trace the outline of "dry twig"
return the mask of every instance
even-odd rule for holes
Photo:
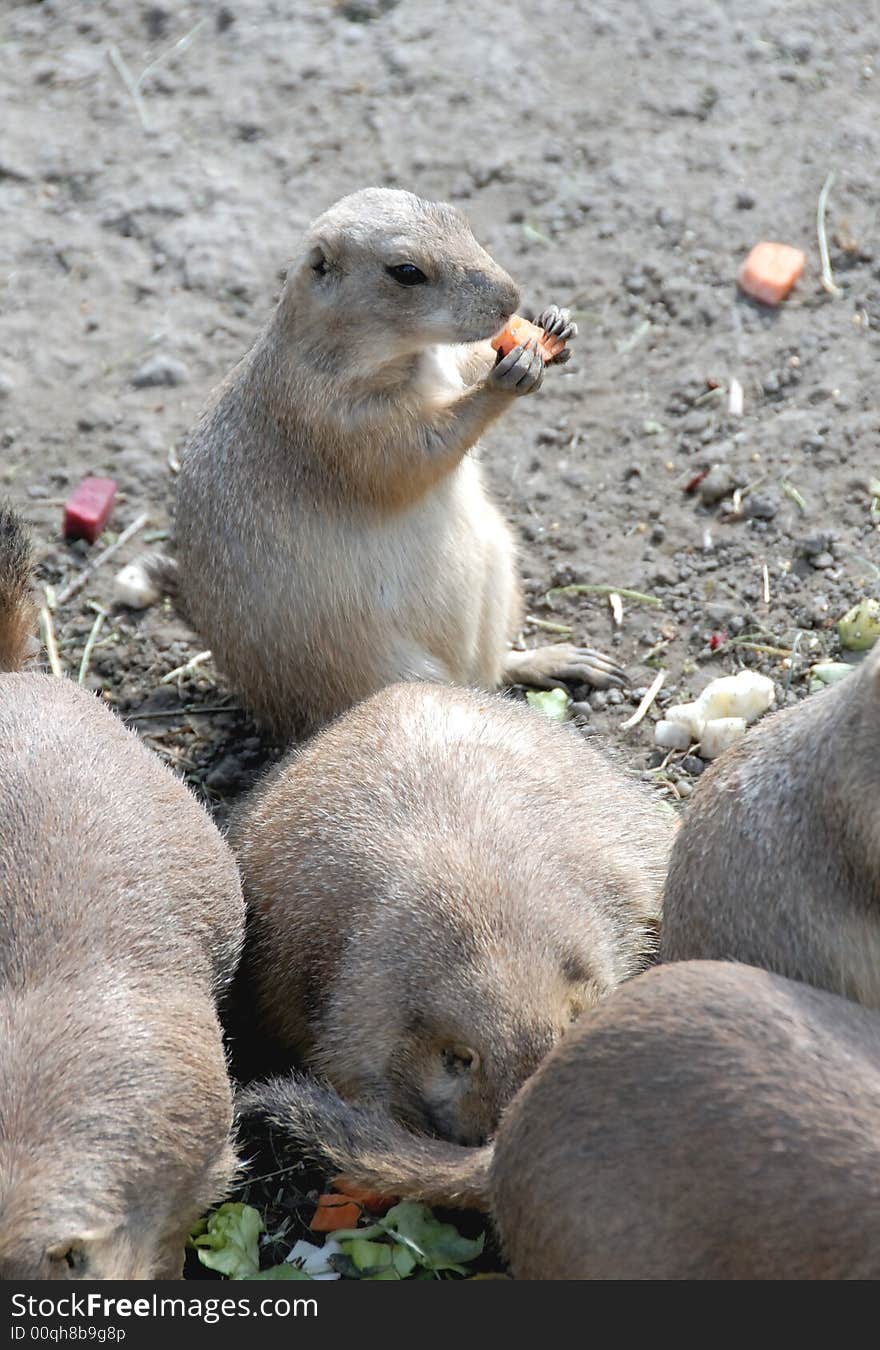
[[[39,615],[41,635],[47,654],[51,671],[53,675],[60,678],[65,674],[59,656],[51,611],[47,604],[40,608]]]
[[[828,248],[825,218],[829,194],[835,178],[835,171],[831,170],[826,178],[819,195],[817,209],[817,232],[822,271],[822,286],[825,291],[834,296],[840,295],[841,291],[834,281]]]
[[[666,671],[660,671],[646,692],[633,715],[621,724],[620,729],[624,731],[631,729],[640,723],[645,717],[666,679]]]
[[[143,513],[120,534],[116,541],[101,552],[55,596],[54,607],[63,605],[84,587],[96,569],[111,557],[141,529],[145,526],[149,519],[148,513]]]
[[[81,686],[85,680],[94,648],[108,614],[104,607],[96,606],[96,616],[84,647],[78,677],[78,682]]]

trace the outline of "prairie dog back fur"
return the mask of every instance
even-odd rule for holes
[[[231,1137],[232,1098],[215,1001],[232,977],[243,939],[244,907],[234,862],[221,837],[187,789],[94,697],[65,679],[8,671],[0,676],[0,1098],[0,1280],[179,1278],[186,1234],[196,1218],[225,1193],[237,1165]],[[29,616],[27,543],[19,520],[0,510],[0,652],[7,667],[24,657]]]
[[[766,968],[880,1009],[880,645],[841,683],[765,720],[702,776],[674,845],[665,892],[661,960],[731,959]]]
[[[473,1146],[492,1135],[503,1107],[575,1018],[649,963],[655,950],[659,892],[672,830],[670,818],[574,733],[507,699],[444,686],[402,684],[385,690],[341,718],[272,773],[232,822],[230,834],[249,906],[250,964],[260,1014],[268,1031],[346,1098],[378,1104],[405,1126]],[[291,1132],[303,1143],[303,1129],[291,1121]]]
[[[480,247],[459,210],[397,190],[370,188],[343,198],[312,223],[290,268],[278,307],[252,349],[220,386],[185,446],[177,487],[175,564],[154,560],[153,569],[251,710],[281,735],[305,736],[371,693],[398,680],[431,680],[496,687],[506,680],[542,683],[561,677],[605,684],[621,680],[617,666],[597,653],[563,644],[528,653],[509,653],[522,613],[511,533],[485,492],[479,467],[467,453],[516,396],[537,390],[545,370],[539,352],[517,348],[497,366],[489,341],[516,308],[520,294],[508,274]],[[564,311],[552,310],[545,321],[556,330],[574,335]]]
[[[620,988],[565,1038],[516,1097],[501,1123],[488,1180],[493,1212],[514,1277],[531,1279],[877,1279],[880,1269],[880,1017],[835,996],[759,970],[730,963],[693,962],[655,968]]]

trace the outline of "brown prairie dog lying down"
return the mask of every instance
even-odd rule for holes
[[[515,1277],[537,1279],[876,1279],[880,1273],[880,1017],[834,995],[735,963],[691,962],[655,968],[620,988],[565,1038],[521,1091],[502,1120],[488,1177],[494,1217]]]
[[[222,838],[188,790],[94,697],[67,680],[14,671],[26,654],[33,613],[28,591],[28,546],[19,520],[0,508],[0,685],[0,1280],[178,1278],[182,1272],[185,1238],[195,1219],[226,1192],[237,1166],[231,1138],[232,1098],[215,1001],[232,977],[243,939],[244,907],[234,862]]]
[[[733,959],[769,969],[845,996],[873,1008],[880,1008],[880,643],[844,681],[766,719],[705,772],[687,810],[673,850],[665,894],[661,960]]]
[[[446,686],[413,683],[393,686],[354,709],[277,767],[233,820],[230,833],[249,907],[250,967],[259,1012],[267,1031],[348,1099],[376,1103],[405,1126],[473,1146],[493,1134],[502,1109],[574,1019],[653,959],[659,915],[657,899],[671,838],[671,819],[651,797],[624,778],[574,732],[509,699]],[[285,1126],[300,1146],[326,1156],[327,1134],[309,1103],[297,1117],[298,1080],[292,1079]],[[286,1088],[276,1082],[263,1103],[271,1116]],[[362,1175],[364,1159],[346,1156],[342,1168]],[[394,1194],[403,1163],[381,1183]]]
[[[497,363],[489,341],[515,310],[520,298],[514,281],[481,248],[459,210],[397,190],[370,188],[343,198],[311,224],[292,265],[278,306],[255,345],[218,388],[185,446],[177,488],[175,561],[153,559],[153,574],[213,651],[215,659],[249,708],[280,735],[305,736],[378,689],[400,680],[430,680],[494,688],[506,683],[591,682],[599,687],[622,682],[622,673],[610,658],[563,643],[527,652],[509,651],[523,618],[512,534],[486,493],[472,450],[484,431],[521,396],[538,390],[546,364],[537,348],[518,346]],[[538,320],[546,329],[569,340],[577,333],[565,312],[552,305]]]

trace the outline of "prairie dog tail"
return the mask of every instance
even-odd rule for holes
[[[395,1121],[380,1107],[344,1102],[330,1086],[303,1075],[293,1074],[245,1089],[237,1098],[238,1121],[260,1122],[280,1129],[294,1148],[364,1188],[390,1196],[419,1200],[427,1204],[481,1210],[488,1209],[488,1176],[493,1147],[471,1148],[412,1133]]]
[[[36,624],[36,609],[31,593],[31,576],[32,554],[30,541],[21,518],[8,506],[0,505],[0,673],[18,671],[33,653],[33,637]]]

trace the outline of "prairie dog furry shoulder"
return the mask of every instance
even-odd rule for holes
[[[844,681],[762,721],[736,748],[722,756],[701,778],[675,842],[666,883],[661,960],[734,959],[765,968],[845,996],[873,1008],[880,1008],[880,643]]]

